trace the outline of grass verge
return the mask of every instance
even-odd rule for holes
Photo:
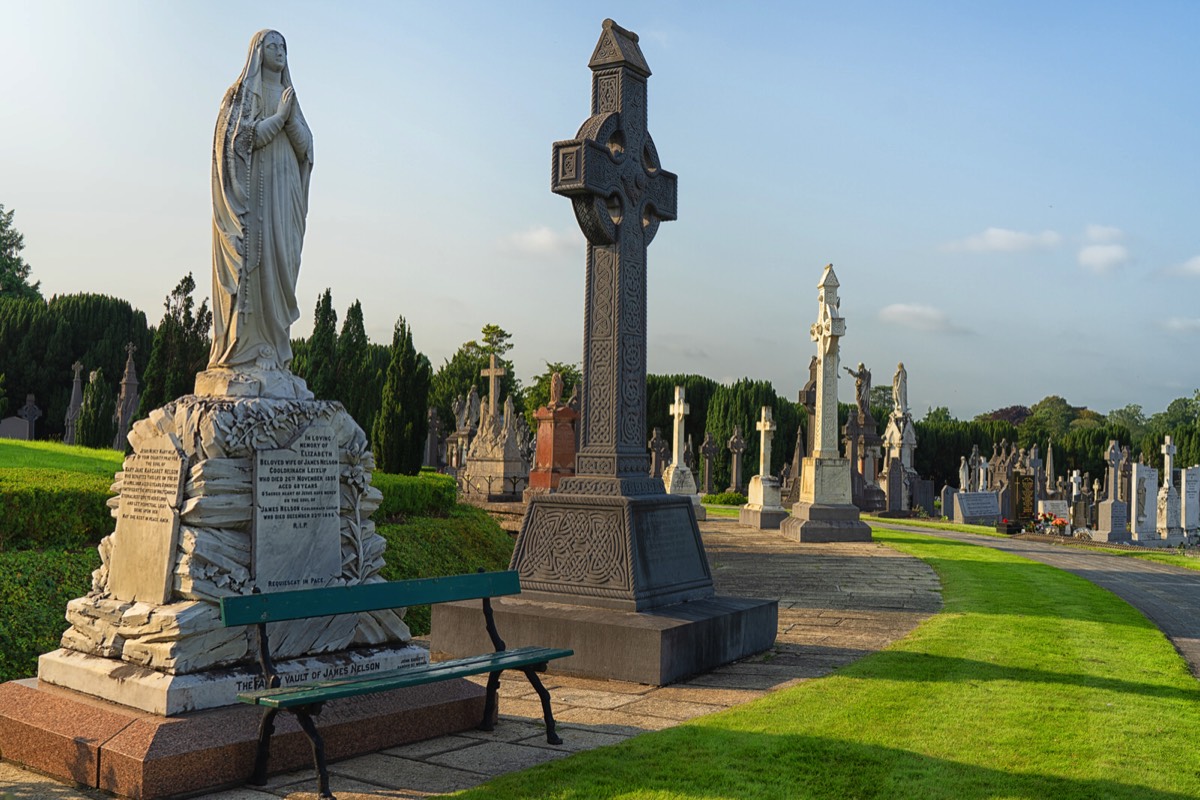
[[[107,477],[110,481],[116,472],[120,470],[124,459],[124,454],[115,450],[90,448],[51,442],[0,439],[0,467],[9,468],[50,469],[95,474]]]
[[[1200,721],[1200,687],[1170,643],[1139,613],[1109,593],[1073,575],[988,548],[911,533],[876,529],[874,538],[930,562],[943,582],[945,609],[900,642],[834,673],[718,714],[500,778],[457,796],[474,800],[481,798],[695,798],[925,798],[936,800],[1015,798],[1178,800],[1200,796],[1200,757],[1193,738]]]

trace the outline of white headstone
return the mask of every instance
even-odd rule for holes
[[[1195,534],[1200,527],[1200,466],[1192,466],[1182,470],[1181,513],[1181,525],[1189,535]]]
[[[1159,539],[1156,526],[1158,486],[1158,471],[1143,464],[1135,463],[1131,465],[1130,520],[1130,527],[1134,537],[1138,542],[1155,541]]]

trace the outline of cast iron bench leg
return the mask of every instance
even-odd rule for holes
[[[270,740],[274,730],[274,720],[279,711],[276,707],[264,711],[260,724],[254,772],[250,781],[251,785],[261,786],[267,784],[267,769],[270,747]]]
[[[323,741],[319,734],[308,710],[298,708],[295,713],[301,727],[310,740],[316,765],[319,791],[319,797],[323,800],[336,800],[330,791]]]
[[[490,731],[494,730],[494,719],[496,715],[497,707],[497,697],[499,684],[501,675],[501,670],[489,673],[486,690],[485,705],[483,715],[483,719],[478,729],[484,731]]]
[[[556,724],[552,714],[549,692],[544,686],[537,675],[534,668],[526,668],[522,670],[538,695],[541,702],[546,730],[547,742],[556,745],[562,744],[562,740],[556,733]]]

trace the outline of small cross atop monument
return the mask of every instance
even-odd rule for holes
[[[1119,479],[1118,474],[1121,457],[1121,452],[1117,440],[1111,440],[1109,447],[1106,453],[1107,473],[1106,487],[1108,500],[1114,501],[1119,499],[1117,488]]]
[[[675,386],[675,401],[669,408],[669,412],[672,416],[674,421],[673,440],[673,465],[678,466],[683,465],[683,455],[685,451],[684,436],[684,418],[690,411],[689,405],[684,402],[685,391],[683,386]]]
[[[495,353],[490,353],[489,366],[481,371],[481,376],[487,378],[489,382],[489,418],[495,419],[497,404],[497,400],[499,393],[499,378],[507,374],[505,370],[497,365],[497,359]]]
[[[772,409],[764,405],[761,410],[761,416],[760,421],[756,423],[756,428],[760,433],[760,454],[759,475],[766,476],[770,474],[770,468],[772,449],[771,445],[773,434],[777,427],[773,421]]]
[[[1164,443],[1160,449],[1164,457],[1164,482],[1167,484],[1173,484],[1173,465],[1174,459],[1177,449],[1173,442],[1172,436],[1168,435],[1164,437]]]
[[[81,374],[84,368],[83,364],[79,361],[76,361],[72,366],[75,381],[81,381]]]

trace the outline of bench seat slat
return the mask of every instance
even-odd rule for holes
[[[282,591],[222,598],[220,602],[222,623],[226,626],[245,625],[396,608],[516,594],[520,592],[519,576],[515,571],[505,571],[324,588]]]
[[[536,647],[528,647],[430,664],[365,677],[312,682],[281,688],[242,693],[237,696],[240,702],[276,708],[286,708],[392,689],[424,684],[456,677],[487,673],[499,670],[526,667],[573,655],[573,650]]]

